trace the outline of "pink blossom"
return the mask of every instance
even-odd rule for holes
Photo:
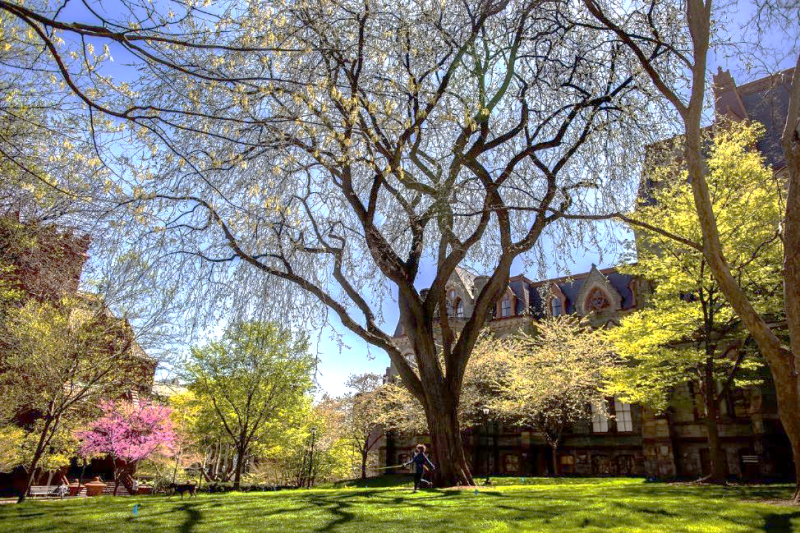
[[[83,441],[78,452],[83,456],[108,454],[127,463],[134,463],[148,457],[156,451],[171,453],[175,447],[177,438],[170,417],[171,409],[163,405],[142,403],[135,405],[130,402],[102,402],[103,416],[91,423],[88,431],[77,432],[77,437]]]

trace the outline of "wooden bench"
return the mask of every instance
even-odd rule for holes
[[[64,491],[57,486],[31,486],[29,493],[29,497],[34,498],[59,498],[63,499],[65,495],[65,492],[68,494],[68,491]]]

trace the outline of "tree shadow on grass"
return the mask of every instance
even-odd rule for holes
[[[362,490],[344,493],[323,493],[309,494],[305,500],[314,507],[326,510],[332,514],[334,518],[322,527],[315,529],[320,532],[330,532],[347,523],[352,521],[356,516],[353,510],[353,500],[363,498],[374,498],[373,505],[392,505],[408,507],[427,508],[433,503],[444,498],[450,498],[461,495],[461,491],[430,489],[423,492],[419,496],[403,495],[395,495],[395,491],[377,490]],[[370,505],[369,500],[357,502],[361,505]]]
[[[8,514],[0,515],[0,523],[5,520],[9,520],[11,519],[16,520],[20,518],[32,518],[44,516],[46,514],[43,512],[35,512],[29,511],[31,512],[19,512],[15,514]]]
[[[125,522],[132,523],[139,522],[143,520],[156,521],[161,517],[165,517],[175,513],[182,513],[186,515],[179,527],[180,533],[192,533],[195,527],[202,519],[202,514],[198,507],[203,505],[198,502],[187,503],[180,503],[174,506],[169,506],[156,511],[148,509],[146,505],[141,505],[141,516],[128,516]],[[219,508],[219,504],[213,506]]]
[[[551,508],[526,508],[509,505],[497,505],[496,508],[501,510],[517,512],[517,515],[509,518],[509,520],[518,521],[527,521],[535,519],[541,520],[543,523],[548,524],[562,516],[569,513],[568,511],[555,510]]]
[[[792,533],[796,531],[800,531],[800,529],[796,530],[790,520],[800,518],[800,512],[795,512],[791,514],[782,514],[772,513],[764,516],[764,531],[771,533]]]
[[[316,494],[308,496],[308,500],[313,506],[327,510],[334,515],[334,519],[316,530],[320,532],[329,532],[346,523],[351,521],[355,518],[355,514],[351,511],[352,505],[348,500],[362,494],[356,493],[350,494],[340,494],[336,495]]]
[[[186,516],[180,526],[179,533],[192,533],[197,524],[202,520],[202,512],[197,508],[199,504],[197,503],[185,503],[174,507],[168,512],[173,513],[182,512],[180,513],[185,513]]]
[[[667,511],[663,509],[651,509],[639,506],[632,505],[622,502],[614,502],[614,506],[633,511],[650,515],[656,517],[678,517],[681,516],[677,513]]]
[[[782,484],[740,485],[733,484],[727,485],[718,485],[683,483],[650,483],[618,489],[628,494],[634,492],[639,495],[644,495],[654,497],[659,497],[664,495],[700,497],[710,499],[716,499],[735,498],[745,500],[772,500],[789,498],[795,489],[794,485]]]

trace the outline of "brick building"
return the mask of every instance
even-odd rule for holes
[[[146,354],[136,341],[134,332],[127,320],[115,317],[97,296],[79,291],[80,277],[88,257],[89,237],[64,230],[54,225],[21,221],[17,215],[0,217],[0,288],[12,299],[4,301],[4,305],[21,305],[33,299],[58,305],[63,297],[70,297],[78,302],[70,312],[70,321],[82,321],[90,317],[93,323],[103,324],[109,334],[113,333],[119,340],[113,346],[125,346],[124,360],[126,369],[124,399],[136,401],[141,397],[150,395],[157,362]],[[108,479],[113,476],[113,466],[110,460],[92,460],[86,469],[74,458],[68,469],[68,477],[77,477],[83,472],[87,476],[100,475]],[[12,472],[0,474],[0,493],[18,492],[24,489],[27,479],[27,473],[20,467]],[[25,411],[16,414],[11,422],[21,427],[30,427],[40,415],[34,411]],[[53,477],[53,472],[41,471],[35,484],[48,484]],[[0,340],[0,358],[5,349]]]

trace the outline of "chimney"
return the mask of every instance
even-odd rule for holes
[[[748,118],[748,114],[741,99],[735,82],[729,70],[724,70],[718,66],[718,72],[713,77],[713,87],[715,106],[715,113],[719,119],[726,115],[729,119],[738,120],[743,120]]]
[[[718,97],[721,92],[730,90],[736,87],[734,80],[729,70],[724,70],[720,67],[718,67],[718,73],[713,75],[713,81],[715,96]]]

